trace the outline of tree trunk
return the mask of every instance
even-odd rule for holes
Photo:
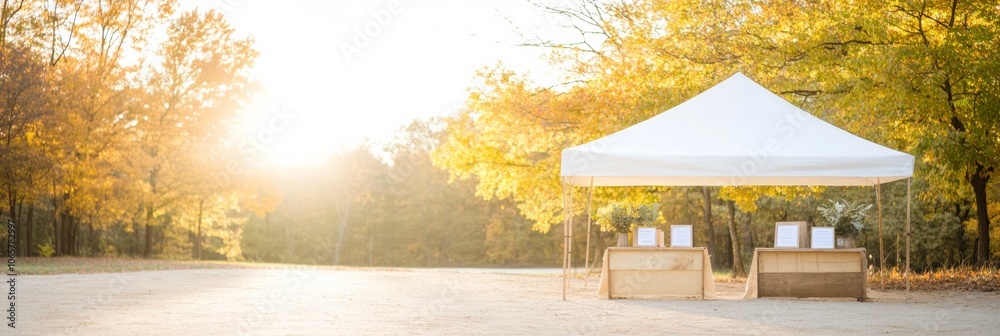
[[[132,240],[130,246],[130,252],[133,257],[139,255],[140,237],[140,227],[139,223],[133,222],[133,235]]]
[[[733,247],[732,240],[730,239],[728,231],[727,223],[723,221],[723,241],[720,247],[720,268],[723,268],[732,270],[733,266],[733,253],[732,255]]]
[[[58,255],[59,251],[58,251],[60,244],[60,228],[61,226],[59,220],[61,219],[61,215],[57,210],[53,212],[52,224],[53,232],[53,246],[55,255]],[[52,202],[55,203],[55,201]]]
[[[977,262],[976,255],[978,253],[978,249],[979,243],[981,237],[977,235],[976,236],[973,242],[973,247],[974,249],[972,257],[973,257],[973,263],[975,263]]]
[[[9,208],[10,218],[14,223],[15,233],[15,241],[21,237],[22,235],[21,223],[19,222],[20,218],[16,210],[16,204],[19,203],[16,196],[16,191],[13,186],[13,182],[8,187],[8,204]],[[0,211],[0,215],[2,215],[2,211]],[[16,241],[15,243],[15,251],[16,249]],[[7,223],[4,223],[5,228]]]
[[[55,181],[53,181],[52,190],[52,207],[53,211],[52,216],[53,240],[54,248],[58,250],[59,242],[59,229],[60,209],[58,205],[58,197],[57,197]],[[55,252],[58,253],[58,251]]]
[[[197,260],[202,260],[202,249],[201,245],[202,237],[202,226],[203,208],[204,198],[199,200],[198,214],[196,235],[195,240],[195,244],[196,256]]]
[[[423,225],[423,232],[424,240],[423,249],[424,263],[425,267],[431,267],[430,257],[431,253],[430,248],[431,248],[430,241],[431,243],[430,225]]]
[[[971,207],[963,209],[960,203],[957,202],[954,204],[955,208],[955,214],[958,219],[959,223],[958,227],[955,233],[955,239],[958,252],[958,262],[965,264],[966,258],[968,251],[967,241],[965,239],[966,230],[965,229],[965,224],[969,216],[969,212]]]
[[[153,227],[154,236],[153,243],[153,250],[159,251],[163,251],[164,244],[166,240],[166,233],[167,229],[172,225],[173,218],[169,216],[159,225]],[[156,231],[155,229],[157,227],[163,228],[163,230]]]
[[[143,254],[143,258],[149,258],[152,253],[152,244],[153,240],[152,231],[152,222],[154,215],[154,211],[156,199],[159,167],[155,166],[149,173],[148,182],[150,186],[150,192],[153,196],[152,199],[145,203],[146,214],[145,227],[145,240]],[[155,157],[157,153],[154,151],[152,156]]]
[[[65,219],[63,222],[62,233],[62,254],[66,256],[72,256],[71,242],[71,238],[74,227],[74,220],[76,219],[67,213],[63,215]]]
[[[373,266],[373,235],[369,234],[368,249],[368,266],[371,267]]]
[[[734,202],[730,199],[727,204],[729,215],[729,230],[732,247],[732,258],[733,262],[732,273],[732,277],[740,277],[745,276],[745,272],[743,266],[741,251],[739,243],[740,239],[736,226],[736,211]]]
[[[59,237],[59,243],[56,250],[57,255],[62,255],[71,256],[70,240],[71,234],[70,234],[73,229],[73,217],[64,211],[61,215],[61,219]]]
[[[990,170],[980,164],[976,164],[976,172],[969,177],[969,181],[974,191],[977,210],[978,234],[978,238],[976,254],[976,258],[979,265],[987,265],[991,262],[990,247],[990,219],[988,211],[987,189]]]
[[[295,234],[293,224],[295,223],[295,219],[286,222],[285,231],[286,236],[287,254],[288,256],[286,262],[296,260],[295,255]]]
[[[64,208],[60,213],[60,217],[57,238],[57,243],[55,247],[55,251],[56,255],[65,255],[67,252],[67,233],[71,228],[71,217],[68,210]],[[62,205],[65,206],[70,198],[70,193],[63,193],[62,198]]]
[[[24,231],[23,226],[22,216],[23,210],[23,197],[17,203],[17,211],[12,217],[15,223],[15,252],[21,245],[17,243],[17,241],[23,239]],[[16,255],[24,255],[22,250],[21,253]]]
[[[152,228],[151,223],[153,216],[153,209],[147,206],[146,211],[145,226],[145,230],[144,234],[145,238],[144,244],[143,257],[147,259],[150,257],[152,248]]]
[[[715,235],[712,220],[712,211],[711,192],[708,187],[701,187],[703,198],[705,220],[708,233],[708,239],[707,243],[712,265],[718,265],[718,260],[715,242]]]
[[[752,223],[752,213],[746,213],[746,224],[745,222],[746,238],[745,245],[749,256],[752,256],[755,246]]]
[[[32,256],[33,236],[33,224],[34,202],[30,202],[28,208],[27,217],[25,223],[25,249],[24,254],[27,258]]]
[[[67,231],[68,235],[67,239],[68,245],[68,254],[71,256],[79,256],[77,243],[80,229],[79,220],[74,216],[70,216],[70,230]]]
[[[350,199],[346,197],[345,199],[340,216],[340,221],[338,237],[337,237],[334,254],[334,265],[340,265],[340,253],[343,242],[344,234],[347,226],[351,208]]]
[[[73,223],[74,230],[71,233],[72,237],[71,241],[71,255],[76,256],[80,256],[80,243],[82,240],[81,235],[82,229],[81,222],[78,218],[74,218]]]
[[[56,247],[56,254],[61,256],[66,254],[67,250],[67,244],[66,240],[67,234],[66,232],[70,229],[70,217],[65,210],[61,213],[59,227],[58,243]]]
[[[87,254],[91,255],[95,254],[94,252],[98,250],[96,242],[96,236],[92,218],[88,220],[87,231],[88,231],[87,240]]]

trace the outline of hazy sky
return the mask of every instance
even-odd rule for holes
[[[515,46],[523,41],[516,30],[542,35],[559,32],[557,19],[542,13],[529,3],[519,0],[494,1],[426,0],[332,1],[208,0],[208,6],[225,12],[239,35],[252,35],[261,54],[254,71],[264,90],[247,129],[248,137],[263,136],[257,139],[265,145],[272,161],[284,164],[303,164],[322,160],[325,154],[359,144],[366,138],[376,142],[389,141],[397,129],[416,118],[449,115],[463,102],[477,70],[500,61],[517,70],[528,71],[541,79],[549,76],[542,49]],[[295,115],[289,126],[266,131],[274,109],[286,109]]]

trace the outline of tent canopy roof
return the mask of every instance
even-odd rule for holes
[[[585,144],[563,150],[561,173],[564,182],[576,185],[611,186],[643,186],[666,185],[680,186],[815,185],[849,186],[872,185],[912,177],[915,157],[865,140],[813,116],[769,91],[741,73],[736,74],[693,98],[665,112],[618,132]]]

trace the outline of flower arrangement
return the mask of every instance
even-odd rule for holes
[[[624,234],[629,233],[633,225],[644,226],[652,224],[657,218],[659,214],[659,204],[645,204],[639,205],[616,201],[596,210],[595,221],[606,231],[611,230]]]
[[[830,205],[826,207],[820,205],[817,209],[824,220],[835,229],[835,234],[839,236],[852,237],[861,232],[867,229],[864,222],[867,217],[867,211],[871,209],[872,204],[857,204],[841,199],[840,201],[830,200]]]

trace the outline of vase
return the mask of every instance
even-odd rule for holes
[[[619,233],[618,236],[618,240],[617,247],[628,247],[628,234],[626,233]]]
[[[846,249],[855,248],[855,242],[853,237],[847,236],[835,236],[835,249]]]

